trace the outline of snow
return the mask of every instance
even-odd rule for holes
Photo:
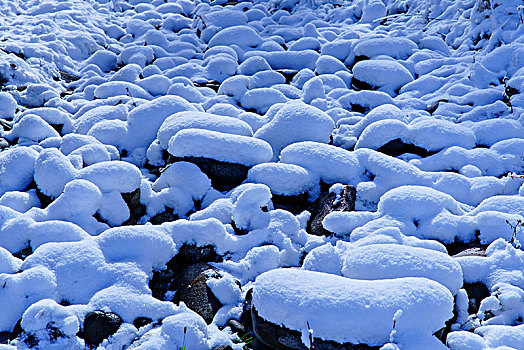
[[[227,321],[240,318],[248,290],[254,288],[254,306],[263,319],[299,332],[303,343],[309,349],[309,334],[329,341],[373,344],[384,349],[520,349],[523,343],[524,293],[523,266],[524,174],[524,8],[519,0],[464,1],[332,0],[163,1],[159,0],[23,1],[5,0],[0,9],[0,267],[0,331],[12,332],[20,318],[23,332],[0,348],[84,349],[81,331],[86,313],[97,310],[116,313],[124,320],[118,331],[100,344],[99,349],[213,349],[219,346],[243,347]],[[159,272],[168,279],[180,266],[170,263],[184,244],[215,249],[217,261],[208,261],[219,274],[206,282],[209,289],[223,305],[209,325],[188,307],[152,297]],[[316,215],[315,200],[329,192],[337,203],[346,184],[356,187],[355,211],[331,211],[321,222],[328,236],[313,236],[308,220]],[[220,169],[238,169],[238,186],[222,193],[212,186],[218,183],[212,172],[198,168],[220,162]],[[489,291],[475,311],[472,307],[472,283],[484,284]],[[133,323],[137,317],[150,317],[153,322],[138,329]],[[447,321],[451,328],[437,334]]]
[[[282,324],[291,329],[303,332],[308,321],[316,336],[323,339],[330,339],[340,342],[362,343],[374,346],[386,343],[392,329],[394,313],[401,309],[403,313],[395,328],[399,337],[411,331],[429,335],[443,326],[445,321],[452,313],[452,297],[448,290],[437,283],[423,278],[402,278],[389,280],[362,281],[318,272],[290,269],[277,269],[262,274],[256,279],[253,294],[253,304],[261,317],[277,324]],[[327,313],[335,323],[327,324],[322,320]]]
[[[200,129],[190,129],[179,130],[169,141],[168,148],[168,152],[173,155],[179,157],[204,157],[226,162],[242,164],[247,166],[251,166],[269,161],[272,153],[270,145],[266,142],[262,140],[250,137],[223,133],[219,132]]]

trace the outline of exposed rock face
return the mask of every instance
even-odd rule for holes
[[[355,187],[350,185],[346,185],[341,193],[338,199],[336,193],[324,192],[313,206],[311,218],[308,224],[308,231],[312,234],[320,236],[324,235],[329,236],[331,233],[322,226],[323,219],[330,213],[334,211],[352,211],[355,209],[356,191]]]
[[[86,344],[96,346],[113,334],[118,330],[122,322],[121,318],[117,315],[111,312],[107,313],[102,311],[94,311],[87,314],[84,321],[84,328],[80,336],[85,340]]]

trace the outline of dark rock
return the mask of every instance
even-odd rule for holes
[[[73,74],[69,73],[59,70],[60,78],[62,80],[68,83],[76,81],[80,79],[80,77]]]
[[[138,329],[151,323],[152,321],[152,319],[147,317],[138,317],[133,321],[133,325]]]
[[[427,107],[426,111],[432,115],[438,108],[440,103],[442,102],[447,103],[450,101],[446,99],[440,99],[442,100],[438,100],[427,106]]]
[[[252,288],[248,290],[246,294],[240,321],[246,329],[252,329],[252,318],[251,314],[252,304],[252,298],[253,290]]]
[[[199,167],[210,179],[214,188],[220,191],[228,191],[241,184],[247,177],[248,167],[242,164],[225,162],[203,157],[173,157],[171,156],[168,162],[171,163],[181,161],[191,162]]]
[[[233,319],[232,319],[227,322],[227,326],[229,326],[233,332],[238,334],[242,336],[246,333],[246,329],[242,323],[237,320]]]
[[[49,124],[52,128],[56,130],[61,136],[62,134],[62,133],[64,125],[62,124]]]
[[[462,288],[465,289],[468,295],[469,302],[468,311],[471,314],[476,314],[479,309],[481,301],[491,295],[490,291],[484,284],[480,282],[474,283],[465,283]]]
[[[253,328],[255,335],[260,341],[271,349],[282,350],[308,350],[309,348],[304,345],[301,340],[301,332],[289,329],[285,327],[274,324],[265,320],[259,316],[257,310],[253,307],[251,311]],[[355,344],[345,343],[341,344],[336,342],[322,339],[314,337],[312,347],[316,350],[375,350],[380,348],[380,346],[373,347],[365,344]]]
[[[324,191],[314,204],[311,211],[311,217],[308,223],[308,231],[312,234],[320,236],[324,235],[328,236],[332,233],[323,228],[322,223],[323,219],[330,213],[334,211],[352,211],[355,209],[356,191],[355,187],[350,185],[345,185],[340,197],[340,201],[336,201],[337,194]]]
[[[23,260],[33,253],[32,248],[29,244],[28,246],[19,251],[12,254],[15,257]]]
[[[394,139],[381,146],[377,151],[390,156],[395,157],[407,153],[415,154],[423,158],[427,157],[438,152],[432,152],[425,149],[421,147],[416,146],[412,144],[408,144],[404,143],[401,139]]]
[[[165,210],[167,211],[161,213],[154,216],[150,219],[151,224],[155,225],[159,225],[165,222],[170,222],[175,221],[179,219],[178,215],[175,214],[174,215],[172,211]]]
[[[86,344],[96,346],[113,334],[118,330],[122,322],[121,318],[117,315],[111,312],[107,313],[102,311],[94,311],[87,314],[84,320],[84,328],[79,336],[85,340]]]
[[[146,214],[146,208],[140,201],[140,188],[137,188],[136,190],[130,193],[121,193],[122,197],[128,206],[130,213],[130,218],[122,225],[136,225],[139,219]]]
[[[195,245],[191,245],[184,243],[180,248],[177,254],[166,264],[167,268],[161,271],[155,271],[152,278],[149,283],[149,286],[152,291],[152,294],[155,298],[163,300],[165,295],[168,290],[174,290],[169,287],[178,273],[186,267],[196,263],[217,262],[222,261],[222,257],[217,254],[214,246],[210,245],[199,247]]]
[[[180,272],[169,286],[169,290],[176,290],[176,294],[172,301],[177,304],[183,301],[189,308],[198,314],[209,324],[211,323],[215,314],[223,306],[220,302],[214,295],[206,282],[211,278],[220,278],[218,270],[206,263],[198,263],[187,267]]]
[[[309,197],[307,193],[304,193],[293,196],[288,196],[282,195],[272,194],[272,201],[275,209],[282,209],[290,212],[296,215],[307,209],[311,203],[307,202]]]
[[[171,266],[187,266],[192,265],[196,263],[207,262],[219,262],[223,260],[217,253],[213,245],[198,246],[194,244],[190,244],[184,243],[180,248],[178,252],[174,258],[168,263],[168,267]]]

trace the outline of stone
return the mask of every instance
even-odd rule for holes
[[[178,215],[172,213],[172,211],[169,211],[165,210],[167,211],[158,214],[154,216],[150,219],[150,223],[154,225],[159,225],[165,222],[170,222],[175,221],[179,219]]]
[[[84,328],[80,335],[85,341],[87,345],[96,346],[113,334],[118,330],[122,322],[120,316],[110,312],[94,311],[87,314],[84,320]]]
[[[220,278],[217,269],[206,263],[199,263],[189,266],[182,270],[174,279],[168,289],[177,291],[172,301],[177,304],[181,302],[185,303],[187,307],[199,314],[205,320],[207,324],[211,323],[215,314],[223,306],[220,302],[214,295],[206,282],[211,278]]]
[[[222,261],[222,257],[217,254],[213,245],[200,246],[192,245],[184,243],[180,248],[177,254],[166,264],[167,268],[161,271],[155,271],[152,278],[149,283],[149,286],[152,291],[152,294],[155,298],[163,300],[165,295],[168,290],[173,290],[169,288],[178,273],[183,269],[197,263],[218,262]]]
[[[146,214],[146,207],[140,201],[140,188],[138,188],[134,191],[129,193],[122,193],[121,195],[128,207],[130,212],[130,218],[122,225],[136,225],[139,219]]]
[[[307,227],[309,233],[320,236],[324,235],[328,236],[332,233],[328,231],[322,226],[323,219],[330,213],[334,211],[352,211],[355,209],[356,191],[355,187],[350,185],[345,185],[340,197],[340,201],[335,201],[337,196],[335,193],[329,193],[329,191],[324,191],[314,204],[311,210],[311,217]]]

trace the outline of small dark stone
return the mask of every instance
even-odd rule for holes
[[[258,315],[257,310],[253,307],[251,312],[253,321],[253,329],[257,339],[271,349],[280,350],[308,350],[309,348],[304,345],[301,340],[301,332],[289,329],[286,327],[277,325],[267,321]],[[378,350],[380,346],[373,347],[365,344],[357,344],[345,343],[341,344],[333,341],[325,340],[318,338],[313,338],[313,348],[316,350]]]
[[[242,323],[237,320],[233,319],[230,319],[227,324],[231,329],[233,332],[238,334],[243,335],[246,333],[246,329]]]
[[[415,154],[423,158],[427,157],[436,153],[437,152],[432,152],[425,149],[421,147],[416,146],[412,144],[408,144],[404,143],[401,139],[394,139],[381,146],[377,151],[390,156],[395,157],[407,153]]]
[[[427,107],[426,111],[432,115],[438,108],[440,103],[442,102],[446,103],[450,101],[446,99],[440,99],[442,100],[438,100],[427,106]]]
[[[179,219],[178,215],[174,214],[173,213],[169,211],[165,211],[152,217],[150,220],[151,224],[155,225],[159,225],[165,222],[170,222],[175,221]]]
[[[152,321],[152,319],[147,317],[138,317],[133,321],[133,325],[138,329],[151,323]]]
[[[121,318],[117,315],[111,312],[107,313],[102,311],[94,311],[87,314],[84,320],[84,328],[80,335],[88,345],[96,346],[113,334],[118,330],[122,322]]]
[[[137,188],[136,190],[130,193],[121,193],[122,197],[128,206],[130,212],[130,216],[128,220],[124,224],[132,225],[136,225],[139,219],[146,214],[146,207],[140,201],[140,188]]]
[[[252,288],[248,290],[246,294],[240,321],[246,329],[251,329],[252,327],[252,318],[251,314],[252,304],[252,298],[253,290]]]
[[[337,195],[334,193],[329,193],[329,191],[325,191],[315,202],[312,208],[310,221],[308,223],[308,232],[315,235],[321,236],[323,235],[328,236],[332,233],[328,231],[322,226],[323,219],[330,213],[334,211],[352,211],[355,209],[356,191],[355,187],[347,184],[340,195],[340,201],[335,202]]]
[[[168,163],[172,163],[180,161],[185,161],[190,162],[198,166],[211,180],[213,188],[219,191],[228,191],[241,184],[247,177],[248,167],[242,164],[232,163],[220,161],[213,159],[201,157],[174,157],[170,156]]]
[[[206,282],[211,278],[220,278],[218,270],[206,263],[198,263],[187,267],[180,272],[169,286],[169,290],[176,290],[176,294],[172,301],[177,304],[183,301],[187,307],[199,314],[209,325],[211,323],[215,314],[223,306],[220,302],[214,295]]]
[[[476,314],[478,311],[482,300],[490,296],[491,294],[490,290],[481,282],[474,283],[465,283],[462,288],[465,289],[468,295],[469,301],[468,313],[472,314]]]
[[[69,73],[59,70],[60,78],[62,80],[68,83],[79,80],[80,78],[80,77],[73,74]]]

